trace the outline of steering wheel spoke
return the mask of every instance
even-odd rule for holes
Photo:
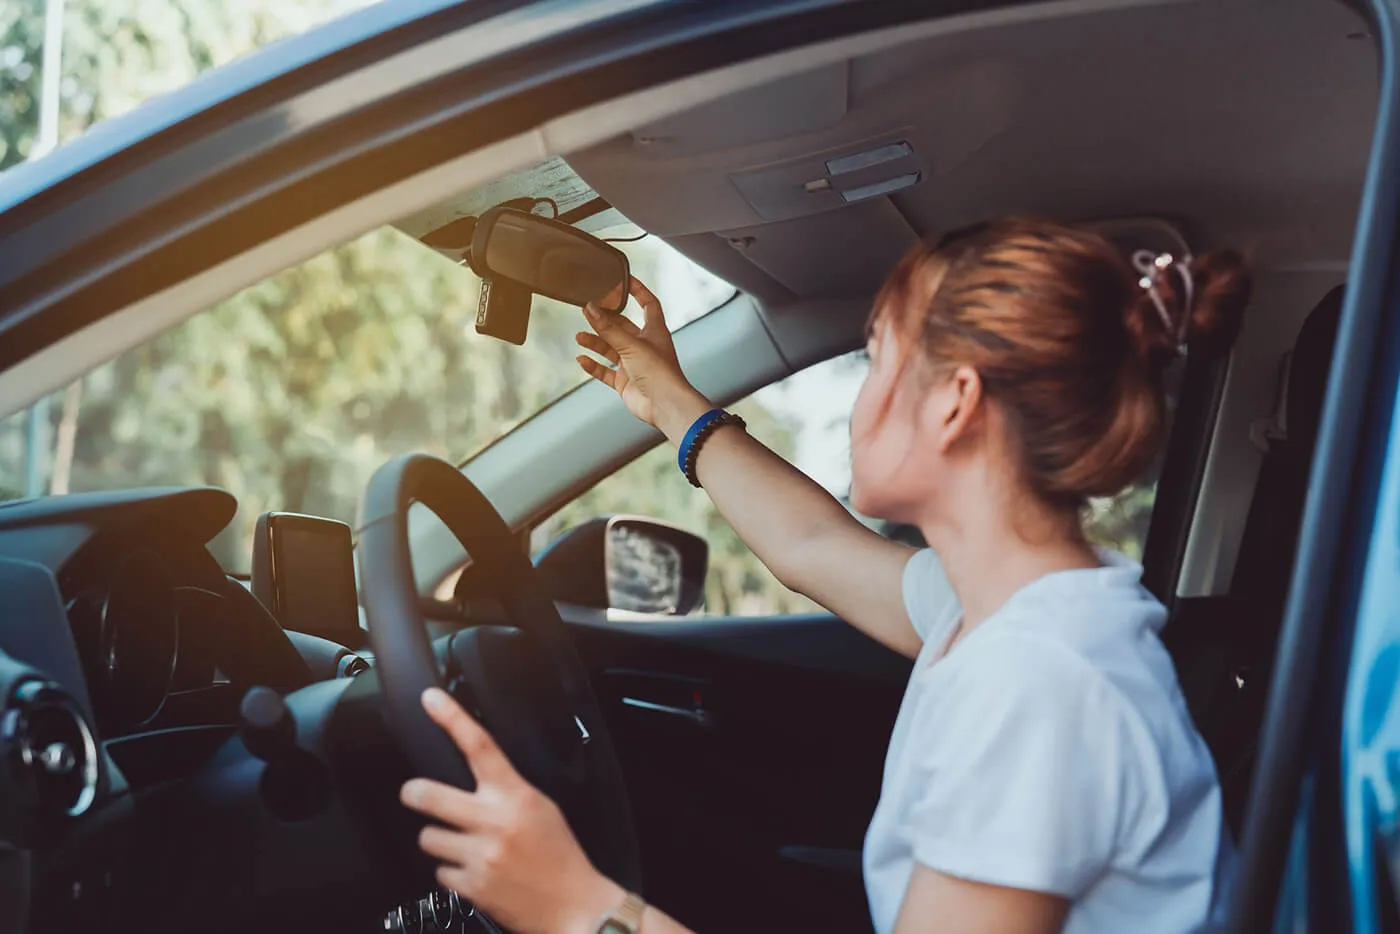
[[[476,786],[468,764],[449,738],[429,719],[419,700],[427,687],[448,687],[494,736],[521,774],[557,801],[586,851],[602,871],[632,890],[640,889],[640,857],[629,806],[610,737],[586,674],[554,604],[503,518],[469,479],[448,463],[421,453],[391,459],[374,474],[366,490],[359,547],[365,608],[387,722],[417,773],[470,790]],[[436,514],[492,580],[508,626],[476,626],[453,634],[447,647],[447,683],[428,635],[412,570],[408,536],[408,508],[418,501]]]

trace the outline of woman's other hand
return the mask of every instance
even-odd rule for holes
[[[688,381],[681,370],[672,338],[659,301],[646,285],[632,277],[630,292],[643,309],[643,325],[639,327],[621,314],[604,312],[591,304],[584,308],[584,314],[595,333],[581,332],[576,335],[577,344],[609,361],[612,367],[582,354],[576,359],[587,374],[614,389],[635,416],[659,429],[674,442],[678,442],[692,422],[710,408],[710,404]]]
[[[433,687],[423,694],[423,705],[432,719],[450,735],[469,762],[478,784],[474,793],[424,778],[412,779],[401,788],[401,802],[442,825],[429,824],[419,835],[422,851],[441,862],[436,875],[439,883],[463,896],[510,929],[523,934],[592,934],[599,919],[622,902],[626,892],[593,868],[555,803],[524,780],[489,734],[444,691]]]

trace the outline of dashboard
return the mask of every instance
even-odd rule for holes
[[[322,774],[294,745],[271,743],[280,728],[291,724],[281,697],[299,694],[307,704],[338,696],[328,681],[366,674],[371,656],[322,638],[286,630],[244,583],[225,575],[207,545],[235,517],[236,500],[215,487],[83,493],[0,505],[0,714],[0,778],[0,844],[42,851],[33,881],[32,916],[42,929],[73,930],[97,925],[129,908],[133,893],[164,878],[168,861],[186,861],[189,853],[106,829],[133,807],[187,818],[180,789],[225,760],[235,736],[268,767],[247,793],[276,797],[277,784],[297,769]],[[450,891],[436,890],[389,911],[374,927],[406,934],[498,929]],[[374,676],[340,685],[366,689],[345,705],[348,723],[379,722]],[[262,722],[248,707],[248,697],[271,698],[286,722]],[[0,860],[0,891],[30,886],[28,870],[14,879]],[[398,759],[369,744],[362,754],[393,771]],[[65,845],[85,837],[79,862],[65,855]],[[380,795],[397,815],[396,795]],[[360,739],[375,731],[344,727]],[[145,868],[131,854],[143,846]],[[217,808],[199,819],[221,820]],[[18,820],[26,807],[35,817]]]
[[[97,739],[133,785],[168,777],[226,739],[237,723],[239,699],[249,686],[262,683],[285,693],[311,683],[314,675],[288,636],[242,584],[224,574],[206,544],[234,518],[237,501],[221,489],[197,488],[81,494],[0,504],[0,559],[40,566],[51,577],[67,630],[66,639],[48,632],[43,653],[9,644],[37,628],[56,624],[29,616],[23,625],[0,627],[0,649],[41,671],[73,692],[91,720]]]

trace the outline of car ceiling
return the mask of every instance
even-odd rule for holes
[[[1084,4],[1060,4],[1062,16],[997,25],[948,20],[932,35],[748,90],[643,127],[567,158],[577,175],[630,219],[764,301],[869,296],[897,259],[917,238],[992,216],[1025,212],[1070,219],[1141,216],[1169,219],[1199,247],[1225,244],[1244,249],[1259,269],[1343,268],[1348,256],[1377,102],[1377,56],[1360,17],[1336,0],[1190,0],[1091,10]],[[902,140],[913,152],[901,160],[831,181],[866,183],[917,170],[922,180],[903,191],[847,204],[832,190],[808,193],[802,185],[826,176],[826,161]]]

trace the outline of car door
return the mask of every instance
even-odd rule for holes
[[[878,796],[884,753],[910,662],[868,639],[835,617],[820,613],[768,618],[713,617],[645,623],[608,621],[605,614],[565,613],[608,721],[627,784],[642,850],[648,896],[693,929],[740,931],[857,931],[870,929],[860,869],[860,844]]]
[[[1400,930],[1397,796],[1400,792],[1400,734],[1395,713],[1400,694],[1400,551],[1400,267],[1400,114],[1397,110],[1397,41],[1400,37],[1400,8],[1393,2],[1364,3],[1381,56],[1381,102],[1308,494],[1245,825],[1229,929],[1236,934],[1271,931],[1371,932]]]

